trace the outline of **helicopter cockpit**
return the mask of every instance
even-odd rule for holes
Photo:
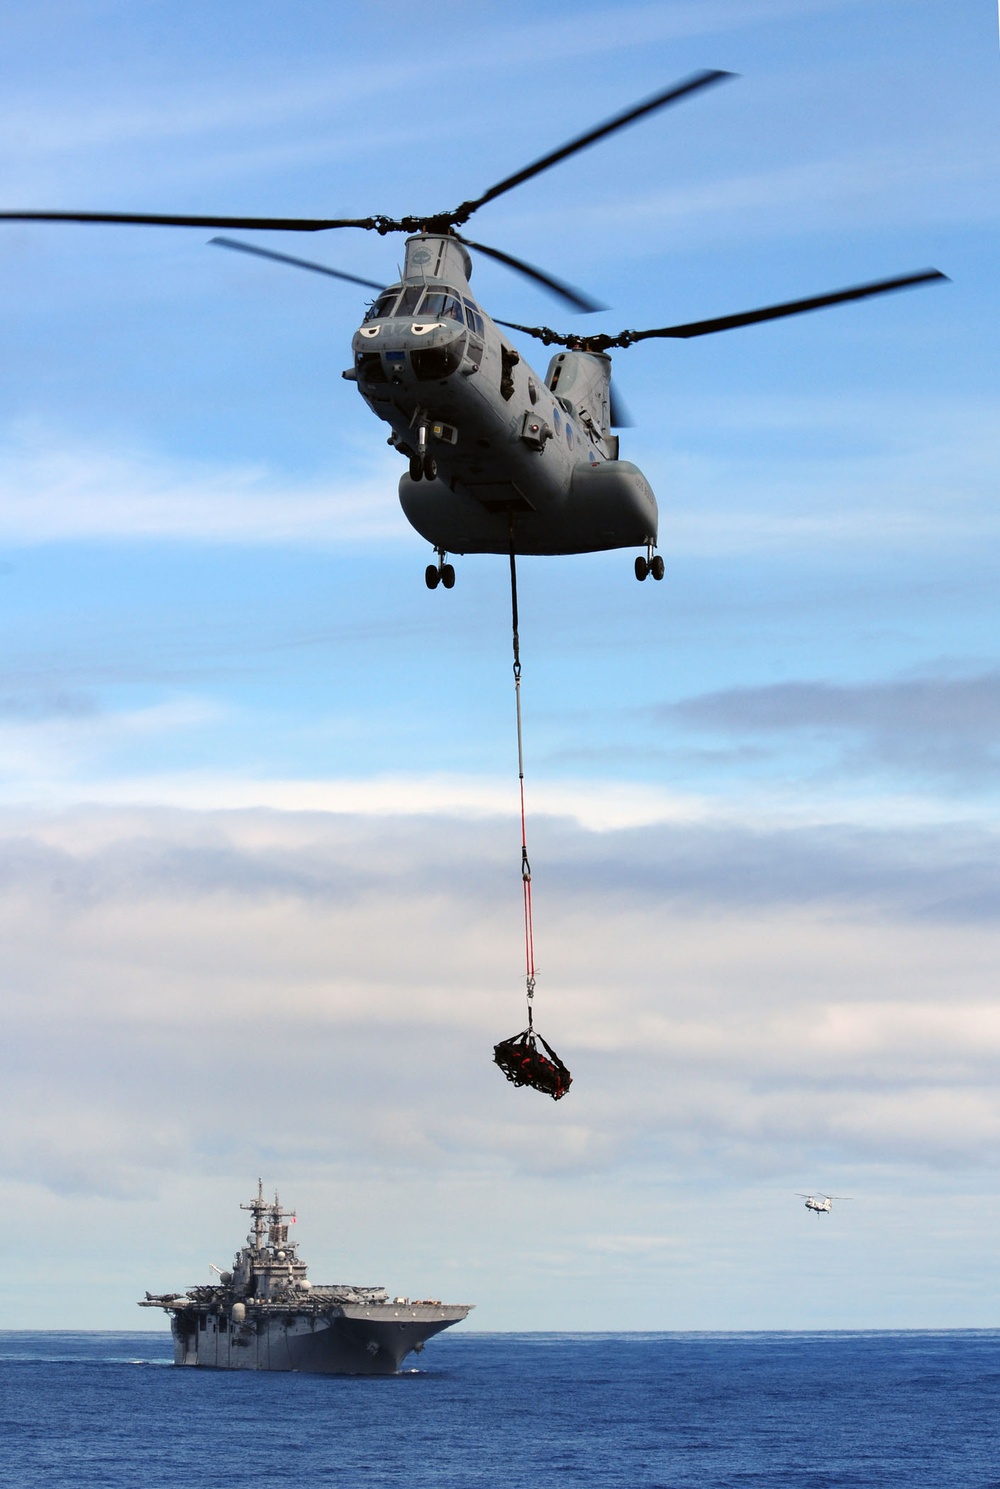
[[[466,321],[461,298],[455,291],[445,287],[426,288],[420,285],[408,285],[400,291],[399,287],[391,288],[378,297],[365,317],[365,325],[375,320],[420,318],[451,319],[464,326]]]
[[[417,381],[439,380],[453,374],[468,356],[471,370],[477,370],[483,356],[484,320],[476,304],[448,285],[404,285],[387,288],[372,304],[357,335],[363,340],[355,342],[355,373],[362,384],[397,382],[404,377],[407,365]],[[407,323],[404,328],[392,323],[401,321]]]

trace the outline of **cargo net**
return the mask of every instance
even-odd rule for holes
[[[509,1081],[518,1086],[529,1086],[558,1100],[568,1091],[572,1078],[568,1069],[548,1043],[530,1027],[522,1032],[498,1043],[494,1048],[494,1060]]]

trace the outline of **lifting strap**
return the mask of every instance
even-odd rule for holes
[[[527,851],[521,701],[521,667],[519,643],[516,571],[513,519],[511,514],[510,535],[510,568],[513,650],[521,824],[521,872],[523,892],[527,1012],[527,1028],[516,1035],[501,1041],[494,1048],[494,1060],[509,1081],[518,1086],[529,1086],[559,1101],[572,1083],[570,1071],[533,1026],[533,1003],[535,992],[535,971],[532,916],[532,875]]]
[[[510,566],[513,650],[513,669],[515,692],[521,827],[521,868],[523,892],[525,937],[526,993],[529,1032],[533,1026],[533,1004],[535,984],[531,886],[531,870],[527,852],[521,700],[521,667],[519,644],[516,568],[512,520],[510,536]]]

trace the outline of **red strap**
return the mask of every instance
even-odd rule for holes
[[[532,1026],[535,979],[531,885],[531,872],[526,843],[526,826],[520,686],[521,668],[519,649],[518,616],[515,556],[513,542],[513,521],[511,525],[510,564],[513,643],[513,669],[515,685],[518,761],[522,839],[521,866],[523,890],[525,933],[526,987],[529,1030]]]

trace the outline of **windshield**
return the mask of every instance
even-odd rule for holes
[[[425,294],[419,310],[419,315],[423,318],[451,318],[464,326],[464,319],[461,302],[453,291],[446,289],[444,290],[428,290]]]
[[[419,313],[420,318],[433,319],[452,319],[461,325],[465,324],[461,300],[456,292],[448,288],[437,288],[425,290],[421,285],[408,285],[403,288],[401,295],[399,286],[383,291],[365,316],[365,323],[379,319],[398,318],[409,318]]]
[[[394,313],[396,317],[403,318],[413,316],[422,294],[422,287],[410,285],[405,287],[402,295]]]
[[[399,294],[398,286],[382,293],[374,303],[365,316],[365,323],[377,319],[388,318],[392,313],[392,309]]]

